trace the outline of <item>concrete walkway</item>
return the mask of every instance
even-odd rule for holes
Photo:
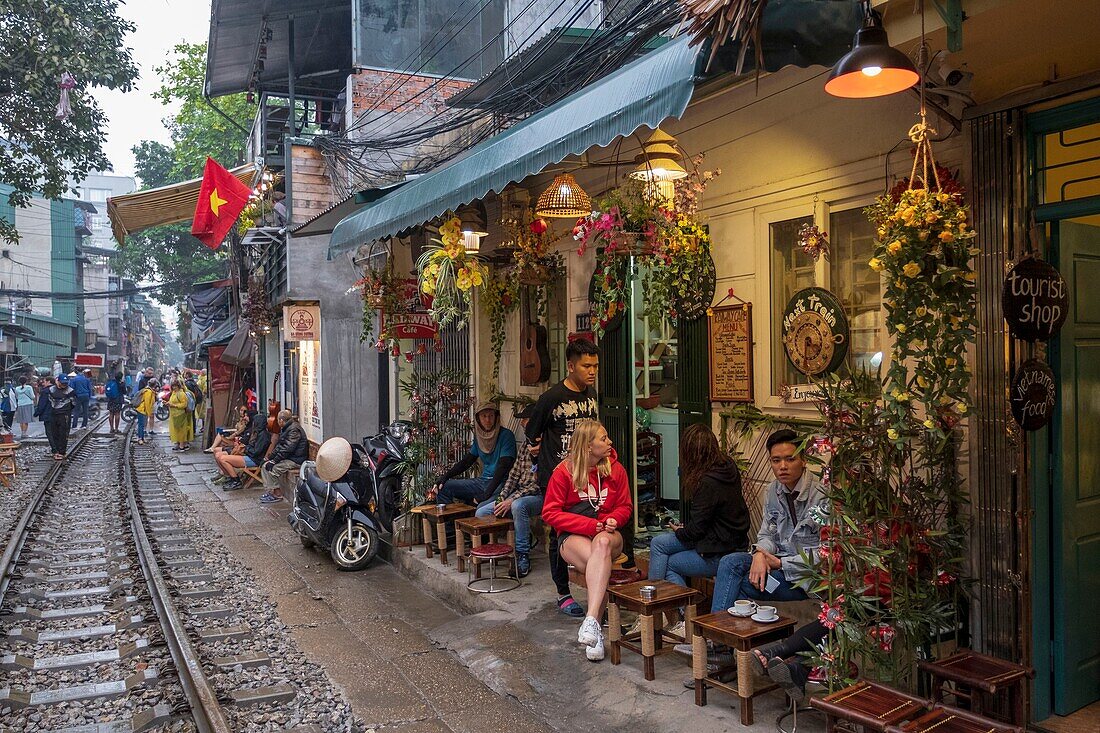
[[[212,486],[213,458],[200,452],[172,453],[166,435],[155,437],[180,487],[202,517],[266,588],[303,651],[326,670],[345,691],[356,713],[370,726],[387,731],[554,731],[627,730],[636,733],[775,731],[774,720],[786,703],[778,691],[756,698],[754,726],[740,726],[736,699],[711,690],[708,707],[695,707],[693,692],[681,686],[690,669],[687,659],[671,653],[657,659],[657,680],[648,683],[642,678],[641,657],[624,651],[622,665],[588,663],[576,641],[578,622],[557,612],[544,547],[533,552],[534,569],[520,589],[490,596],[468,593],[464,575],[436,560],[425,561],[422,549],[393,551],[391,565],[379,560],[361,573],[338,573],[326,553],[303,548],[287,524],[288,502],[265,506],[257,502],[261,489],[226,493]],[[816,715],[800,718],[800,730],[815,733],[825,728]]]

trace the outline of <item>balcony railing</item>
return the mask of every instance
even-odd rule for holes
[[[290,101],[287,97],[264,93],[261,97],[250,136],[250,158],[263,157],[266,165],[270,167],[286,167],[284,140],[287,134],[296,137],[311,137],[342,132],[344,124],[344,101],[335,97],[295,95],[293,124],[288,120],[291,116]]]
[[[268,304],[272,307],[277,307],[284,299],[288,291],[287,256],[287,245],[284,230],[280,227],[256,227],[246,231],[242,243],[255,269],[262,268],[264,285],[268,298]]]

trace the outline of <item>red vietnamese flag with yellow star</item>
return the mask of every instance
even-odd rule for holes
[[[190,233],[211,249],[217,249],[248,202],[251,190],[227,170],[208,157],[206,162]]]

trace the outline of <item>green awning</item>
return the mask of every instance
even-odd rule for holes
[[[342,220],[331,234],[329,257],[416,226],[493,191],[499,193],[511,182],[517,183],[574,154],[580,154],[594,146],[606,146],[622,135],[629,135],[642,126],[655,128],[667,119],[682,116],[693,93],[697,50],[688,46],[687,37],[669,43],[471,149],[463,157],[417,179]]]

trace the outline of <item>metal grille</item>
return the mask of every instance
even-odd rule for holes
[[[441,331],[443,351],[435,351],[434,344],[429,345],[425,353],[413,356],[412,367],[421,378],[421,386],[424,386],[423,377],[450,369],[472,373],[470,345],[470,333],[468,328],[457,329],[449,326]],[[472,434],[459,420],[447,420],[438,427],[442,436],[442,444],[446,445],[455,440],[468,445]],[[428,476],[437,475],[440,471],[448,469],[452,462],[445,456],[438,456],[436,461],[427,461],[424,466]],[[471,394],[474,387],[472,375],[470,386]]]
[[[1024,660],[1030,659],[1030,615],[1026,610],[1026,575],[1029,564],[1026,453],[1007,411],[1008,381],[1019,357],[1013,340],[1007,337],[1001,306],[1001,289],[1007,262],[1018,256],[1025,238],[1023,171],[1026,151],[1019,111],[1005,111],[978,118],[970,123],[973,180],[972,187],[973,217],[981,252],[976,259],[978,278],[978,323],[973,376],[975,407],[970,426],[970,475],[973,521],[970,570],[976,581],[976,601],[972,621],[976,648],[1005,659]]]

